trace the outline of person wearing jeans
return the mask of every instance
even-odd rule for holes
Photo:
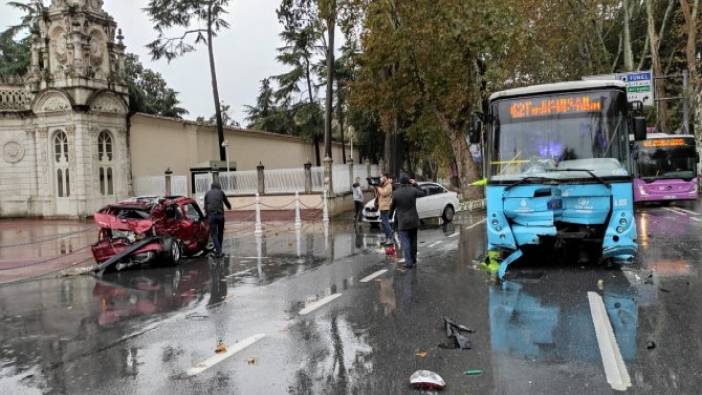
[[[391,210],[390,209],[393,191],[392,186],[392,179],[387,176],[381,177],[380,184],[376,189],[376,197],[378,200],[378,208],[380,212],[380,216],[382,227],[386,237],[386,244],[391,244],[393,237],[392,238],[393,233],[392,228],[389,222]]]
[[[358,223],[361,219],[362,211],[363,210],[364,198],[362,189],[360,181],[360,177],[356,177],[355,182],[352,186],[352,191],[355,211],[354,216],[354,224]]]
[[[419,187],[414,179],[410,179],[407,175],[403,174],[400,178],[400,188],[393,193],[391,204],[391,210],[395,211],[395,219],[398,228],[404,260],[404,267],[408,269],[415,267],[417,260],[417,244],[418,230],[420,222],[416,206],[416,199],[426,195]]]
[[[209,226],[210,234],[214,247],[214,251],[215,257],[223,257],[222,250],[225,218],[224,220],[224,206],[231,210],[231,205],[221,188],[219,182],[213,182],[210,191],[208,191],[204,198],[204,202],[206,215]]]

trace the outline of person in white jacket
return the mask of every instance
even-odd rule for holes
[[[357,177],[354,184],[352,186],[352,191],[354,203],[355,212],[354,217],[354,223],[358,223],[361,218],[364,202],[364,198],[362,188],[361,189],[360,177]]]

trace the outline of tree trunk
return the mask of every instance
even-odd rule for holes
[[[334,41],[335,19],[335,13],[330,12],[330,15],[327,19],[327,30],[328,38],[326,59],[327,67],[327,73],[325,107],[324,143],[325,151],[325,159],[332,157],[331,139],[332,119],[333,110],[332,106],[333,96],[334,72]]]
[[[647,22],[647,27],[650,44],[652,65],[654,78],[662,77],[662,68],[659,50],[659,37],[656,31],[653,0],[646,0]],[[663,101],[657,101],[657,117],[660,128],[660,132],[666,133],[669,131],[668,124],[668,120],[667,103]],[[655,98],[658,100],[664,98],[666,94],[664,79],[654,79],[655,93]]]
[[[316,165],[317,167],[321,166],[320,150],[319,143],[319,136],[315,134],[313,138],[313,140],[315,152]]]
[[[344,119],[343,108],[344,100],[341,83],[340,81],[337,81],[337,120],[339,125],[341,142],[342,146],[342,158],[343,164],[347,164],[344,130]]]
[[[630,13],[629,4],[630,0],[624,0],[623,5],[624,14],[623,29],[623,47],[624,63],[625,71],[632,71],[634,66],[632,47],[631,41],[630,24],[631,17]]]
[[[682,9],[685,22],[685,30],[687,34],[686,55],[687,65],[691,86],[696,87],[698,79],[698,75],[696,61],[696,48],[697,26],[697,17],[699,2],[699,0],[693,0],[693,5],[691,10],[688,0],[680,0],[680,4]]]
[[[462,198],[470,200],[479,199],[483,198],[483,189],[479,187],[469,185],[480,177],[480,170],[474,161],[467,145],[464,135],[461,130],[449,129],[445,130],[451,142],[451,145],[457,164],[459,182]]]
[[[380,170],[385,174],[390,174],[390,168],[392,160],[392,137],[393,131],[388,129],[385,133],[384,152],[384,168]]]
[[[208,13],[208,27],[207,31],[208,37],[207,41],[212,85],[215,108],[215,112],[217,128],[219,155],[221,161],[226,161],[226,156],[225,147],[221,146],[224,141],[224,134],[220,100],[219,95],[213,47],[213,35],[211,18]]]

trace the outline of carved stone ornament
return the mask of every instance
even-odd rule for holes
[[[19,162],[23,159],[25,152],[24,147],[19,143],[15,141],[9,141],[4,145],[3,150],[3,157],[6,162],[11,163],[15,163]]]
[[[66,111],[70,109],[70,103],[64,98],[60,96],[56,95],[57,96],[52,96],[47,99],[39,108],[37,112],[41,113],[46,112],[55,112]]]
[[[114,97],[107,95],[103,95],[95,99],[91,105],[91,110],[96,112],[115,113],[120,113],[118,114],[126,113],[127,111],[124,105],[119,100]]]

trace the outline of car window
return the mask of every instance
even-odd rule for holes
[[[429,185],[424,185],[420,186],[420,188],[424,193],[426,197],[427,196],[431,195],[431,190]]]
[[[194,221],[200,221],[202,218],[202,216],[198,208],[197,208],[192,204],[188,204],[184,206],[183,205],[183,209],[187,218]]]
[[[439,194],[444,193],[444,188],[438,185],[433,185],[431,186],[432,192],[432,194]]]

